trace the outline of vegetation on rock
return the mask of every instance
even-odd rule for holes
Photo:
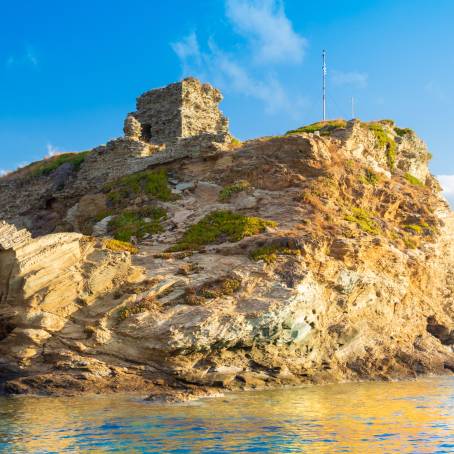
[[[48,175],[57,169],[62,165],[67,163],[73,166],[74,171],[78,171],[85,159],[89,152],[88,150],[84,152],[70,153],[65,153],[56,155],[48,158],[42,161],[37,162],[30,165],[27,170],[29,171],[31,176],[39,176]]]
[[[232,295],[238,291],[241,287],[241,279],[230,276],[226,278],[217,279],[214,281],[206,283],[197,288],[186,288],[184,297],[186,304],[195,305],[203,304],[206,300]]]
[[[131,244],[131,243],[114,239],[109,239],[105,240],[104,245],[106,248],[111,250],[115,252],[129,252],[133,254],[135,254],[139,252],[138,248]]]
[[[395,127],[394,130],[398,136],[402,137],[408,134],[409,135],[413,134],[413,130],[409,128],[403,128]]]
[[[378,224],[373,220],[374,214],[362,208],[356,207],[352,209],[351,214],[346,216],[344,220],[355,223],[357,226],[359,228],[365,232],[370,234],[377,235],[381,233],[381,230]]]
[[[417,186],[424,186],[424,183],[416,177],[412,175],[409,173],[405,173],[404,178],[411,184]]]
[[[301,255],[301,251],[298,249],[293,249],[276,245],[268,245],[253,250],[250,254],[251,260],[258,261],[262,260],[268,264],[274,263],[277,259],[278,255],[292,255],[297,256]]]
[[[249,189],[251,185],[248,181],[244,180],[240,180],[240,181],[234,183],[226,186],[220,191],[219,198],[220,201],[227,201],[235,194]]]
[[[145,312],[151,309],[154,305],[154,299],[143,299],[145,300],[130,303],[120,308],[117,313],[117,320],[120,322],[125,320],[131,316],[137,314]]]
[[[379,146],[382,148],[385,148],[388,166],[389,166],[390,170],[394,170],[396,159],[396,143],[392,137],[390,137],[383,127],[383,125],[379,123],[369,123],[367,126],[374,134]]]
[[[109,228],[116,240],[125,241],[129,241],[134,236],[138,239],[142,238],[147,234],[153,234],[163,232],[161,221],[165,220],[167,216],[166,210],[160,207],[149,207],[144,209],[133,211],[125,211],[113,218],[109,223]]]
[[[151,198],[163,201],[170,201],[175,199],[168,182],[167,173],[162,169],[157,171],[145,171],[127,175],[105,185],[104,189],[108,194],[108,198],[113,204],[118,205],[138,195],[145,195]]]
[[[196,224],[189,227],[179,242],[169,249],[170,251],[193,250],[197,249],[204,245],[218,243],[225,241],[237,242],[246,237],[258,234],[264,232],[267,227],[275,227],[278,223],[255,217],[250,217],[229,211],[214,211],[206,216]]]
[[[313,133],[319,130],[321,135],[329,135],[333,131],[340,128],[345,128],[347,124],[346,120],[339,119],[337,120],[321,121],[309,125],[303,126],[294,130],[290,130],[286,132],[286,135],[289,135],[303,133]]]
[[[364,174],[360,176],[360,181],[366,184],[368,184],[374,186],[377,184],[379,180],[379,176],[371,170],[369,169],[364,169]]]

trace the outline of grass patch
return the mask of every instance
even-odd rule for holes
[[[434,232],[434,228],[431,226],[426,222],[421,222],[418,224],[405,224],[401,227],[415,235],[432,235]]]
[[[394,130],[397,135],[401,137],[406,136],[404,135],[409,135],[413,134],[413,130],[409,128],[403,128],[395,127]]]
[[[409,173],[405,173],[404,177],[409,183],[413,185],[422,187],[425,186],[423,182],[416,177],[414,176]]]
[[[105,240],[104,245],[106,248],[116,252],[129,252],[132,254],[136,254],[140,250],[129,242],[112,239],[107,239],[109,240]]]
[[[355,223],[357,226],[359,228],[365,232],[373,235],[377,235],[381,233],[379,225],[372,219],[374,214],[362,208],[353,208],[351,214],[346,216],[344,220]]]
[[[250,188],[251,186],[249,182],[245,180],[241,180],[239,181],[234,183],[230,185],[226,186],[220,191],[219,198],[220,201],[227,201],[235,194],[246,190]]]
[[[229,145],[229,148],[233,150],[238,148],[242,146],[242,141],[234,137],[233,136]]]
[[[388,166],[392,171],[395,168],[396,156],[396,144],[394,140],[388,134],[380,123],[369,123],[368,127],[374,134],[380,148],[385,148],[386,155]]]
[[[293,249],[282,247],[275,245],[266,246],[260,247],[254,250],[250,254],[250,258],[255,261],[263,260],[265,263],[269,264],[274,263],[277,259],[278,255],[292,255],[297,256],[301,255],[301,251],[298,249]]]
[[[319,130],[321,135],[329,135],[333,131],[340,128],[345,128],[347,124],[346,120],[339,119],[337,120],[323,121],[304,126],[294,130],[287,131],[285,135],[290,135],[302,133],[313,133]]]
[[[125,241],[129,241],[133,235],[134,236],[139,239],[143,238],[146,234],[155,234],[164,231],[161,225],[161,221],[166,219],[167,213],[165,209],[158,207],[152,207],[136,211],[126,211],[120,214],[110,221],[109,228],[116,240]]]
[[[418,247],[418,243],[412,238],[405,236],[403,239],[404,245],[409,249],[415,249]]]
[[[175,197],[172,193],[168,182],[167,173],[162,169],[157,171],[144,171],[122,177],[114,181],[109,183],[104,186],[104,191],[108,193],[108,199],[115,205],[119,204],[123,201],[128,200],[139,195],[146,195],[149,197],[163,201],[168,201],[175,200]]]
[[[74,171],[78,171],[85,159],[89,151],[74,153],[65,153],[61,154],[51,157],[39,162],[31,164],[29,169],[31,176],[39,176],[48,175],[54,171],[62,165],[68,163],[73,166]]]
[[[364,174],[360,176],[360,181],[365,184],[368,184],[374,186],[379,182],[379,176],[369,169],[364,169]]]
[[[404,229],[410,231],[414,234],[421,235],[423,232],[423,228],[421,225],[415,224],[406,224],[402,226]]]
[[[204,245],[219,243],[227,241],[236,242],[246,237],[261,233],[265,231],[266,227],[274,227],[278,224],[273,221],[269,221],[256,217],[249,217],[229,211],[214,211],[206,216],[196,224],[193,225],[188,228],[179,242],[168,250],[171,252],[186,250],[195,250]]]

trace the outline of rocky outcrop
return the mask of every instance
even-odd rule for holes
[[[0,180],[0,218],[21,227],[25,227],[36,235],[71,229],[70,225],[62,221],[68,209],[73,207],[78,198],[101,189],[106,184],[122,176],[135,173],[156,165],[202,154],[206,156],[230,149],[233,139],[228,130],[228,121],[217,106],[223,97],[218,90],[193,78],[187,78],[180,82],[144,93],[137,99],[137,111],[127,115],[124,126],[124,137],[117,138],[84,153],[80,160],[72,161],[73,153],[68,153],[68,161],[62,160],[63,155],[52,157],[43,162],[34,163]],[[62,165],[53,166],[60,160]]]
[[[235,149],[163,158],[169,152],[137,138],[137,124],[130,120],[120,143],[140,144],[141,150],[154,150],[149,156],[135,156],[149,161],[147,170],[124,179],[99,171],[100,181],[112,181],[107,189],[86,184],[83,195],[67,186],[60,200],[67,228],[86,228],[97,235],[127,234],[139,244],[135,256],[106,249],[106,238],[93,239],[77,233],[57,233],[33,239],[3,223],[0,232],[14,232],[8,241],[0,236],[0,364],[11,373],[2,379],[7,392],[65,393],[140,389],[152,392],[152,400],[173,400],[171,396],[208,395],[222,390],[367,379],[387,380],[426,374],[446,374],[454,372],[453,334],[454,330],[454,217],[427,168],[428,150],[412,131],[397,128],[389,121],[366,124],[358,121],[327,123],[282,136],[245,142]],[[89,181],[97,177],[96,159],[86,158],[78,178],[91,171]]]
[[[76,233],[64,233],[48,235],[33,240],[26,231],[18,232],[14,227],[3,223],[0,232],[0,363],[9,365],[13,369],[23,367],[32,360],[45,353],[45,348],[58,332],[62,343],[67,335],[74,336],[74,324],[71,320],[86,305],[103,298],[108,298],[123,285],[141,277],[141,271],[131,266],[129,253],[114,252],[105,247],[102,241],[96,242]]]

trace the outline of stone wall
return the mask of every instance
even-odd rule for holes
[[[207,84],[203,84],[195,78],[187,78],[180,82],[171,84],[163,88],[155,89],[142,94],[137,100],[137,111],[131,114],[139,121],[142,127],[142,139],[147,142],[158,143],[165,143],[180,138],[186,138],[206,134],[228,134],[228,121],[217,106],[222,99],[220,91]]]

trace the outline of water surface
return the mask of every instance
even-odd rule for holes
[[[325,453],[344,452],[371,453],[413,452],[417,453],[454,452],[454,377],[391,383],[369,383],[316,386],[294,389],[240,393],[191,403],[167,406],[143,402],[141,398],[122,395],[72,398],[38,398],[34,397],[0,398],[0,452],[17,452],[120,452],[205,453],[240,452],[278,453],[291,452]]]

